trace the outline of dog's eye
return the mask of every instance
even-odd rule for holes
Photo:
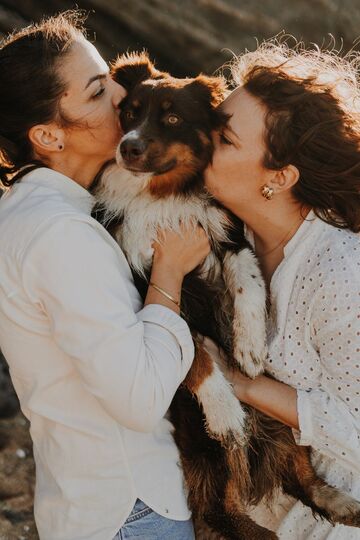
[[[167,122],[170,124],[174,125],[178,123],[179,123],[180,119],[177,115],[173,114],[170,114],[167,118]]]
[[[133,120],[135,117],[134,112],[130,110],[129,110],[125,112],[126,119],[129,120]]]

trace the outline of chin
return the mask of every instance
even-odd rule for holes
[[[213,177],[211,174],[211,176],[206,174],[205,177],[205,187],[208,192],[209,193],[216,199],[220,201],[221,201],[221,191],[218,186],[216,181]]]
[[[214,195],[214,191],[216,190],[216,182],[214,182],[214,178],[211,169],[210,171],[208,167],[205,171],[204,176],[204,184],[207,191],[213,195]]]

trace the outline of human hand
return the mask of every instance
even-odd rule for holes
[[[157,241],[153,242],[154,254],[153,264],[179,276],[181,279],[195,268],[202,263],[210,251],[210,242],[204,230],[201,226],[186,226],[182,225],[180,233],[169,230],[160,230]]]

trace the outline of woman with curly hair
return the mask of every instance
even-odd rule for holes
[[[360,500],[360,239],[358,233],[360,229],[360,91],[356,68],[359,58],[355,53],[343,59],[333,53],[294,47],[271,40],[236,60],[232,71],[236,88],[221,106],[230,118],[226,128],[214,136],[215,152],[213,161],[206,174],[207,187],[214,197],[245,222],[247,235],[260,262],[267,285],[269,306],[268,331],[269,352],[266,370],[275,380],[265,374],[251,380],[237,373],[229,374],[239,399],[291,427],[297,444],[311,446],[314,465],[318,473],[329,483]],[[360,539],[360,530],[314,519],[310,510],[299,502],[278,500],[270,515],[265,508],[255,510],[285,540]]]

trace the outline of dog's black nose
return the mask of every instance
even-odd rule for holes
[[[136,161],[146,150],[146,146],[145,142],[140,139],[130,138],[131,139],[126,139],[121,143],[120,147],[120,151],[122,156],[125,161],[130,162]]]

